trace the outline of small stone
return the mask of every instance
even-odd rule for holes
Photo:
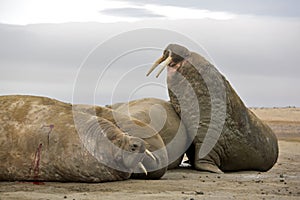
[[[68,198],[66,197],[68,196],[64,196],[64,199]]]
[[[280,174],[280,178],[284,178],[284,175],[282,174]]]
[[[222,177],[218,176],[216,177],[219,179]]]
[[[190,198],[190,200],[194,200],[194,198]]]
[[[280,179],[280,182],[284,182],[284,180],[282,179]]]
[[[196,191],[194,192],[198,195],[204,195],[204,192],[200,191]]]

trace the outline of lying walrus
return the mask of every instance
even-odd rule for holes
[[[181,117],[190,137],[195,137],[192,145],[187,153],[192,165],[197,169],[214,172],[245,170],[252,170],[267,171],[276,163],[278,155],[278,145],[276,136],[269,127],[260,120],[246,107],[225,78],[218,71],[215,67],[198,54],[190,51],[182,46],[174,44],[170,44],[165,50],[162,57],[158,59],[149,71],[148,76],[161,62],[166,61],[165,66],[158,72],[157,78],[166,66],[168,70],[167,82],[169,94],[171,102],[176,111]]]
[[[147,175],[138,176],[144,178],[158,178],[162,176],[166,170],[165,163],[160,162],[167,162],[167,154],[165,149],[161,149],[158,154],[152,154],[149,150],[156,150],[164,145],[163,141],[155,131],[149,127],[147,129],[152,135],[145,139],[134,136],[136,130],[130,130],[133,124],[127,121],[123,123],[128,130],[126,134],[114,124],[108,120],[102,117],[94,116],[89,113],[85,113],[80,110],[81,106],[75,106],[75,109],[69,104],[43,97],[25,96],[15,96],[0,96],[0,180],[17,181],[15,180],[32,181],[68,181],[99,182],[121,180],[128,179],[133,172],[140,173],[143,171],[147,173],[145,167],[150,166],[155,166],[157,170]],[[146,127],[148,126],[137,120],[133,121]],[[127,120],[129,116],[123,116]],[[100,106],[97,110],[101,110]]]
[[[113,110],[109,107],[105,107],[85,105],[73,105],[73,110],[74,110],[96,116],[101,117],[113,123],[117,127],[124,132],[130,135],[143,139],[145,143],[147,149],[151,152],[151,156],[148,156],[143,159],[142,163],[147,173],[146,175],[143,170],[138,171],[137,168],[134,172],[131,177],[133,178],[150,179],[157,179],[162,177],[165,173],[167,169],[168,165],[168,157],[167,150],[163,141],[161,137],[158,132],[142,120],[144,116],[140,115],[137,118],[123,114],[123,113]]]
[[[166,101],[160,99],[152,98],[145,98],[131,101],[127,103],[119,103],[108,106],[119,113],[122,113],[134,118],[138,119],[151,127],[159,133],[163,140],[167,150],[168,154],[168,169],[172,169],[177,167],[181,164],[183,156],[190,144],[185,128],[181,121],[179,117],[170,103]]]

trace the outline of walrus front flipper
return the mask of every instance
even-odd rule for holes
[[[201,159],[200,161],[196,161],[194,165],[195,169],[201,171],[205,171],[221,174],[225,173],[223,172],[215,165],[211,163],[201,162]]]
[[[197,144],[192,144],[186,153],[187,153],[187,157],[189,158],[189,162],[191,163],[192,167],[196,169],[196,170],[209,172],[221,174],[224,173],[223,171],[219,169],[219,168],[212,159],[207,156],[207,157],[199,159],[199,153],[201,145]]]

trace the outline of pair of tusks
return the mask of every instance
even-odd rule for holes
[[[158,72],[156,76],[157,79],[159,76],[165,68],[169,65],[172,60],[171,56],[171,52],[169,49],[169,56],[166,58],[163,56],[158,59],[152,66],[148,72],[146,76],[149,76],[156,67],[157,69],[157,66],[161,63],[165,61],[165,62],[161,68]]]
[[[147,170],[143,164],[141,163],[143,162],[139,162],[138,165],[138,166],[145,174],[146,176],[148,174]],[[156,159],[152,152],[150,152],[147,148],[145,151],[146,156],[147,155],[155,161],[156,161]]]

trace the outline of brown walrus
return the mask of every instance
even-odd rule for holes
[[[127,103],[122,103],[114,104],[108,107],[118,112],[129,116],[138,119],[151,127],[156,131],[157,131],[163,140],[167,150],[168,154],[168,169],[173,169],[177,167],[181,164],[183,156],[189,145],[188,140],[187,134],[184,126],[179,117],[170,103],[164,100],[153,98],[144,98],[142,99],[134,100]]]
[[[181,117],[190,137],[194,138],[193,143],[187,152],[190,162],[195,169],[221,173],[225,171],[252,170],[265,171],[269,170],[276,162],[278,157],[278,144],[276,136],[270,128],[259,119],[246,107],[224,76],[211,64],[200,55],[194,52],[190,52],[187,48],[176,44],[170,44],[164,51],[162,57],[158,59],[148,72],[147,76],[161,63],[165,61],[164,67],[158,72],[157,78],[166,66],[168,70],[167,83],[170,100],[176,111]]]
[[[109,107],[94,106],[88,105],[73,105],[73,110],[74,110],[86,113],[106,119],[111,122],[117,127],[124,132],[130,135],[143,139],[145,143],[147,149],[151,152],[152,156],[148,156],[143,159],[142,163],[147,173],[145,175],[144,171],[136,169],[130,178],[151,179],[158,179],[162,177],[165,173],[167,169],[168,163],[168,156],[166,147],[163,140],[156,130],[154,129],[142,120],[140,120],[144,118],[140,115],[135,117],[126,115],[119,111],[113,110]],[[153,157],[155,158],[153,161]]]
[[[152,154],[147,147],[157,150],[157,146],[164,146],[163,142],[158,134],[154,134],[144,140],[139,137],[128,135],[136,131],[130,131],[130,122],[124,122],[127,126],[129,132],[125,133],[114,124],[105,118],[82,112],[73,108],[71,104],[65,103],[52,99],[41,97],[14,95],[16,96],[0,96],[0,180],[15,181],[63,181],[98,182],[122,180],[130,178],[133,172],[136,173],[146,172],[145,166],[142,164],[159,166],[161,161],[167,157],[166,151],[162,150],[156,155]],[[154,178],[162,176],[166,169],[157,167],[159,173],[152,173]],[[145,175],[141,178],[152,178],[151,174]],[[151,144],[152,140],[156,141],[154,145]],[[162,154],[162,158],[158,157]],[[142,123],[136,120],[137,123]]]

